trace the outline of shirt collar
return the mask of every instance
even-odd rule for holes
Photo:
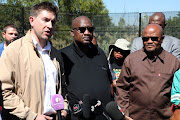
[[[7,45],[6,47],[4,42],[3,46],[5,50],[7,47]]]
[[[86,54],[85,53],[81,51],[79,47],[76,46],[74,42],[73,43],[72,45],[74,50],[80,57],[82,57]],[[91,46],[90,51],[93,52],[94,56],[97,55],[99,55],[100,54],[98,50],[98,46],[94,46],[92,43]]]
[[[164,49],[161,47],[162,51],[156,56],[155,55],[155,59],[151,61],[154,62],[158,59],[163,63],[164,63],[165,53]],[[142,57],[142,61],[146,60],[148,58],[146,52],[145,54],[144,49],[143,47],[140,51],[142,52],[140,53]]]
[[[33,43],[36,47],[38,51],[50,51],[51,47],[51,45],[49,41],[47,41],[47,44],[43,49],[38,42],[33,38],[32,39]]]
[[[77,47],[74,43],[74,41],[72,45],[74,50],[74,51],[81,57],[85,55],[79,48],[80,47]]]

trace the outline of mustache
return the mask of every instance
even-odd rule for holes
[[[146,46],[154,46],[154,44],[152,43],[147,43]]]

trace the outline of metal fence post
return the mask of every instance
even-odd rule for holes
[[[139,37],[141,37],[141,13],[139,13]]]
[[[21,23],[22,27],[22,35],[24,36],[25,35],[24,32],[25,27],[24,22],[24,7],[21,8],[22,14],[22,25]]]

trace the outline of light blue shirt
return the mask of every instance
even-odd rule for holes
[[[0,44],[0,57],[4,49],[4,42]]]

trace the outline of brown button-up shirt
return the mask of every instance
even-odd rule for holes
[[[147,58],[147,54],[142,49],[140,50],[135,52],[131,54],[125,59],[120,76],[117,82],[117,95],[116,99],[118,103],[125,113],[125,115],[129,116],[135,120],[162,120],[169,119],[172,114],[170,109],[170,92],[174,73],[179,69],[180,65],[180,63],[176,57],[169,53],[163,50],[162,51],[154,60],[150,60]]]

